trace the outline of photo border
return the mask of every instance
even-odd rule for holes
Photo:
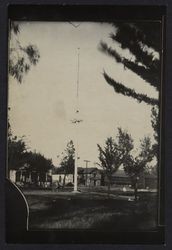
[[[166,8],[164,4],[158,6],[157,1],[156,5],[148,6],[138,5],[140,1],[129,1],[125,4],[119,6],[119,1],[109,1],[103,4],[97,1],[91,1],[95,5],[91,5],[88,1],[79,1],[72,3],[72,1],[64,4],[64,1],[59,1],[59,6],[56,1],[34,1],[35,6],[32,1],[27,1],[27,5],[24,1],[10,1],[4,1],[1,7],[1,22],[0,26],[3,44],[0,53],[2,50],[1,69],[1,91],[2,110],[1,117],[3,122],[1,123],[3,134],[2,132],[1,158],[0,158],[3,168],[1,168],[1,177],[2,195],[0,199],[2,214],[5,215],[5,209],[4,205],[5,195],[5,184],[4,184],[6,168],[6,148],[7,144],[6,140],[7,130],[7,103],[8,81],[8,69],[7,65],[8,59],[8,17],[12,18],[16,20],[31,20],[54,21],[60,18],[67,18],[66,21],[70,19],[71,20],[79,21],[84,16],[82,12],[76,12],[76,9],[80,8],[91,17],[92,12],[92,19],[97,18],[97,15],[93,15],[93,11],[89,13],[88,8],[97,9],[99,14],[101,8],[103,15],[102,21],[107,21],[106,17],[111,21],[109,17],[114,13],[114,7],[119,18],[123,20],[122,15],[126,16],[128,21],[127,13],[131,13],[131,20],[133,16],[133,10],[135,14],[134,17],[136,20],[143,15],[150,19],[153,12],[156,17],[156,15],[163,14],[157,10],[163,9],[165,16],[166,14]],[[155,232],[129,232],[125,233],[115,232],[105,232],[81,230],[72,230],[54,231],[40,231],[31,231],[21,236],[22,240],[21,242],[15,242],[15,236],[13,243],[32,244],[65,244],[63,243],[72,244],[139,244],[143,245],[148,244],[160,244],[163,246],[165,242],[164,237],[164,225]],[[169,120],[169,112],[168,108],[169,99],[172,95],[169,89],[171,89],[168,81],[169,73],[166,58],[164,53],[163,60],[163,65],[165,69],[163,75],[163,82],[165,79],[166,85],[163,84],[162,97],[162,102],[163,106],[162,111],[162,141],[161,146],[162,150],[161,161],[161,166],[162,164],[167,166],[166,170],[161,167],[161,201],[162,209],[161,215],[162,225],[164,224],[165,185],[165,173],[169,168],[169,150],[165,152],[165,147],[168,147],[165,130],[170,131],[168,126],[165,121]],[[2,239],[5,244],[5,221],[3,217],[1,225],[3,229]],[[57,8],[63,9],[67,10],[66,17],[63,13],[57,17],[56,12]],[[167,40],[171,37],[167,29]],[[165,22],[165,33],[166,31],[166,20]],[[164,51],[166,51],[166,47],[164,44]],[[133,2],[137,5],[138,6],[133,6]],[[169,25],[169,18],[168,20],[167,25]],[[14,9],[18,10],[15,13]],[[128,12],[130,8],[132,11]],[[51,15],[53,11],[55,14]],[[148,1],[144,1],[143,4]],[[70,11],[73,9],[74,12]],[[150,11],[145,11],[149,9]]]

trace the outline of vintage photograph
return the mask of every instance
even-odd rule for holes
[[[159,208],[161,137],[160,133],[162,70],[161,52],[162,48],[162,22],[153,20],[117,21],[112,22],[34,21],[11,21],[9,25],[9,65],[8,88],[8,158],[7,171],[8,185],[15,189],[16,193],[13,197],[12,208],[20,208],[20,215],[15,218],[10,218],[10,206],[8,207],[7,222],[13,224],[14,228],[18,227],[25,228],[30,231],[45,230],[73,230],[78,229],[121,232],[122,231],[154,231],[158,228]]]

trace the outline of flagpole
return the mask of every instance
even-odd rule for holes
[[[77,80],[76,97],[76,109],[75,114],[76,112],[76,118],[74,124],[75,122],[76,128],[76,134],[75,141],[76,139],[75,148],[75,158],[74,175],[74,192],[77,192],[78,190],[77,175],[78,177],[78,126],[79,122],[80,122],[82,121],[78,119],[79,111],[79,71],[80,67],[79,69],[80,60],[79,62],[80,56],[80,48],[78,48],[78,56],[77,73]]]

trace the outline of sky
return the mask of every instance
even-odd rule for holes
[[[68,22],[20,22],[20,32],[17,37],[22,45],[34,44],[38,47],[40,54],[40,60],[36,66],[32,66],[30,70],[24,77],[23,81],[20,85],[13,77],[9,76],[9,106],[11,109],[9,113],[10,122],[13,133],[19,137],[24,136],[26,142],[30,150],[35,150],[52,159],[55,165],[59,166],[62,153],[71,139],[76,143],[76,137],[78,144],[79,166],[85,166],[84,160],[89,160],[92,167],[98,160],[98,153],[97,144],[104,145],[106,138],[110,136],[115,137],[117,133],[117,128],[121,127],[129,132],[132,136],[135,143],[135,147],[139,147],[139,141],[145,136],[150,136],[153,142],[153,130],[151,126],[151,107],[146,104],[137,102],[131,98],[116,93],[111,86],[107,84],[102,74],[104,70],[109,75],[117,81],[122,83],[140,93],[144,93],[151,97],[158,98],[158,92],[151,86],[133,72],[124,68],[122,64],[117,64],[114,59],[104,54],[98,49],[100,41],[105,41],[119,52],[121,55],[131,59],[133,57],[128,50],[122,50],[118,43],[113,43],[109,37],[110,32],[115,32],[115,28],[106,23],[81,22],[77,28]],[[84,120],[77,126],[70,121],[76,118],[76,98],[78,63],[78,49],[79,47],[79,96],[78,100],[79,112],[79,119]],[[9,46],[15,46],[15,37],[12,37]]]

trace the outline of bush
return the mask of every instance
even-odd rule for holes
[[[75,185],[71,182],[70,182],[65,185],[68,187],[73,187]]]

